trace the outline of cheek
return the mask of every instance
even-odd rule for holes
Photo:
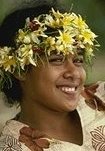
[[[44,83],[48,83],[45,85],[49,84],[48,85],[52,84],[51,85],[55,83],[59,76],[59,73],[60,71],[54,67],[50,67],[52,66],[48,67],[45,71],[42,72],[44,73],[41,73],[42,80]]]
[[[49,70],[45,70],[37,74],[36,81],[35,79],[34,85],[36,85],[37,89],[41,91],[41,90],[45,90],[49,88],[54,82],[55,80],[55,76],[53,72],[54,71],[50,72]]]

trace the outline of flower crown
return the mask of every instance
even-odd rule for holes
[[[69,54],[70,53],[75,53],[78,49],[82,51],[85,55],[86,57],[84,58],[88,59],[92,57],[93,55],[93,51],[97,44],[95,39],[97,36],[90,30],[88,26],[85,22],[80,15],[76,15],[75,13],[61,13],[58,11],[56,11],[52,8],[51,12],[48,14],[43,14],[35,18],[34,18],[31,22],[29,18],[26,19],[26,23],[24,28],[23,29],[19,29],[16,35],[15,44],[16,42],[16,48],[10,47],[5,46],[5,47],[0,48],[0,67],[1,83],[3,83],[3,80],[6,74],[7,78],[9,74],[17,72],[19,74],[26,69],[25,67],[30,64],[37,66],[38,62],[38,58],[40,58],[40,53],[44,53],[48,56],[50,55],[52,51],[56,50],[57,53],[63,53],[64,56]]]

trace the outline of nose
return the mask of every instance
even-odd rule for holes
[[[72,61],[73,60],[68,60],[65,64],[65,70],[63,76],[65,79],[70,79],[75,80],[76,79],[80,79],[80,72],[78,68]]]

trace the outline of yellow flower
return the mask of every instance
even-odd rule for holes
[[[83,38],[83,42],[86,43],[91,44],[89,45],[93,45],[93,42],[96,37],[97,37],[90,29],[86,29],[82,31],[80,36],[78,37]]]
[[[61,18],[65,16],[57,10],[56,12],[52,7],[52,15],[53,15],[57,18]]]
[[[55,44],[57,45],[55,46],[58,53],[62,52],[64,55],[64,56],[69,54],[72,53],[73,55],[73,46],[69,44],[70,45],[66,45],[66,48],[63,44],[59,45]]]
[[[87,25],[80,15],[78,16],[74,19],[74,22],[77,28],[80,29],[84,29],[89,27]]]
[[[66,46],[68,44],[73,44],[74,41],[75,43],[75,41],[69,32],[63,31],[65,32],[61,32],[59,29],[59,33],[60,35],[61,36],[57,37],[59,45],[60,44],[64,44]]]
[[[34,41],[35,44],[39,44],[40,43],[40,39],[39,41],[38,37],[35,32],[32,32],[30,35],[31,40],[32,44]]]
[[[0,48],[0,66],[2,69],[3,67],[5,71],[13,72],[14,69],[12,68],[16,66],[16,61],[13,54],[11,53],[12,49],[13,48],[7,47],[3,47],[5,48]]]
[[[51,46],[55,44],[55,37],[50,37],[52,36],[46,38],[48,39],[45,40],[45,44]]]
[[[13,56],[9,56],[7,57],[2,61],[4,62],[1,61],[0,63],[5,70],[5,71],[14,72],[14,70],[12,70],[13,65],[15,67],[16,66],[16,62],[14,57]]]
[[[25,65],[27,65],[31,64],[35,66],[36,66],[35,62],[34,61],[33,54],[32,45],[22,45],[22,46],[18,48],[17,53],[17,59],[19,62],[22,69],[24,70]]]
[[[54,28],[62,26],[60,24],[60,19],[59,18],[53,19],[53,17],[49,15],[46,15],[46,17],[45,24],[49,26],[50,27]]]
[[[64,45],[56,45],[56,47],[55,45],[56,49],[58,52],[59,53],[64,51]]]
[[[24,36],[23,43],[28,44],[31,42],[31,39],[29,35],[25,35],[27,36]]]
[[[44,44],[45,42],[45,47],[47,50],[49,56],[51,51],[56,49],[55,46],[56,45],[55,41],[55,37],[50,37],[52,36],[48,37],[47,36],[47,40],[46,38]]]
[[[92,57],[90,56],[94,56],[93,51],[94,51],[92,47],[92,46],[87,44],[85,48],[87,56]]]
[[[16,41],[18,42],[22,42],[24,38],[26,35],[26,33],[21,29],[19,29],[18,34]]]
[[[69,14],[65,13],[63,18],[62,19],[62,24],[65,28],[65,26],[70,26],[67,28],[71,28],[73,26],[73,22],[76,17],[77,16],[73,13]]]

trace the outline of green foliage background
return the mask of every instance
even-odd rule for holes
[[[69,10],[73,11],[78,14],[81,14],[91,28],[98,36],[97,40],[101,46],[99,49],[100,50],[96,52],[96,56],[95,58],[92,66],[88,68],[87,75],[87,82],[93,82],[105,80],[105,49],[104,51],[105,45],[105,9],[105,0],[58,0],[60,4],[60,5],[65,6],[67,10]],[[0,22],[2,22],[3,18],[7,15],[11,8],[11,6],[13,11],[16,6],[16,2],[18,5],[19,1],[23,1],[21,0],[0,0]]]

